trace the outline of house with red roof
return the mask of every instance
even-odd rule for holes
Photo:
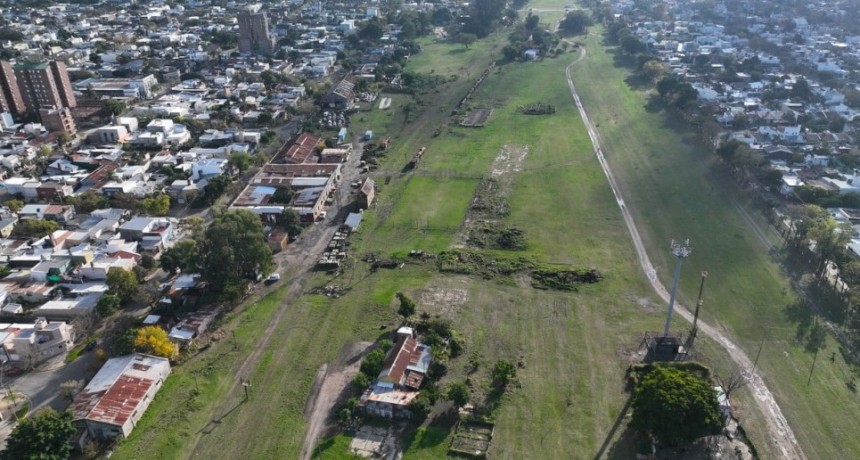
[[[418,341],[413,329],[409,327],[401,327],[397,332],[397,341],[386,357],[383,368],[374,384],[362,397],[362,403],[366,411],[371,414],[387,418],[411,418],[411,413],[408,409],[409,404],[417,397],[432,360],[430,347]]]
[[[74,424],[78,429],[77,443],[83,446],[88,439],[109,440],[121,435],[127,437],[141,418],[170,373],[169,359],[141,354],[133,354],[108,360],[83,390],[75,397],[70,408],[74,416]]]

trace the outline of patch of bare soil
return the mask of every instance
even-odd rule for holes
[[[510,210],[507,198],[510,193],[515,174],[521,170],[529,149],[527,145],[503,145],[491,168],[491,177],[482,180],[476,189],[461,230],[458,234],[455,246],[460,248],[471,247],[479,247],[471,240],[479,229],[494,225],[509,214]]]
[[[487,121],[492,113],[492,109],[481,108],[471,111],[467,116],[461,123],[462,126],[467,127],[482,127]]]
[[[308,426],[305,437],[301,459],[310,459],[314,448],[320,437],[330,430],[333,426],[333,411],[340,401],[349,395],[349,386],[358,372],[362,356],[366,353],[373,344],[372,342],[358,342],[344,347],[335,362],[329,365],[325,364],[319,369],[305,408],[305,414],[308,419]]]
[[[494,177],[507,175],[521,171],[526,156],[529,150],[528,146],[523,145],[519,146],[504,145],[493,163],[491,172]]]
[[[465,305],[469,297],[468,291],[465,287],[465,280],[455,281],[446,278],[447,283],[443,286],[432,286],[420,291],[417,295],[417,303],[423,307],[444,317],[451,318],[461,307]],[[457,285],[463,285],[463,288]]]

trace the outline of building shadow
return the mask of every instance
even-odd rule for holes
[[[632,405],[633,394],[631,390],[628,394],[627,400],[619,413],[604,441],[594,457],[594,460],[609,458],[630,458],[629,454],[634,451],[634,442],[633,444],[634,433],[627,427],[615,443],[609,446],[618,431],[625,423],[626,416]]]

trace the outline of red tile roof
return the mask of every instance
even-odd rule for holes
[[[402,385],[407,366],[420,357],[420,350],[418,346],[418,342],[413,338],[408,336],[401,336],[398,341],[390,351],[385,361],[383,369],[378,378],[382,381]]]

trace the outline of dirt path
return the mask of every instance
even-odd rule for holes
[[[714,340],[727,351],[732,359],[740,368],[745,370],[753,396],[766,422],[771,441],[777,446],[782,459],[800,460],[806,458],[772,394],[761,377],[759,371],[751,372],[753,365],[748,356],[728,338],[718,330],[699,319],[698,326],[701,332]],[[657,294],[668,303],[669,292],[656,276],[656,272],[648,256],[638,229],[624,201],[620,188],[604,155],[597,130],[590,120],[575,88],[571,75],[571,68],[586,57],[587,51],[582,47],[580,56],[567,67],[565,73],[570,93],[585,125],[597,158],[612,190],[634,244],[639,263]],[[686,307],[676,303],[675,312],[687,320],[692,322],[692,315]]]
[[[319,370],[305,410],[305,415],[309,419],[300,459],[309,460],[320,436],[325,432],[329,425],[329,420],[334,407],[344,394],[344,390],[349,386],[359,371],[361,358],[373,344],[372,342],[360,342],[346,346],[342,351],[336,362],[331,365],[323,364]]]

